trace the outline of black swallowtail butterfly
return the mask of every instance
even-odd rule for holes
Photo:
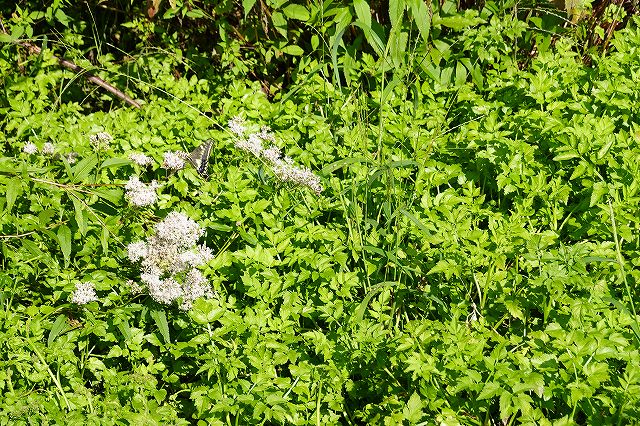
[[[201,176],[206,179],[208,178],[208,170],[209,158],[212,147],[212,140],[209,140],[197,147],[191,152],[187,156],[187,160],[191,163],[198,173]]]

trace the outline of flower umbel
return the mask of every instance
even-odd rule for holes
[[[76,304],[81,305],[87,304],[89,302],[98,300],[95,290],[94,284],[90,282],[84,282],[82,283],[77,283],[75,290],[72,295],[71,301]]]
[[[34,143],[30,142],[28,142],[24,144],[23,148],[23,152],[27,154],[35,154],[38,152],[38,148],[37,147]]]
[[[52,156],[55,152],[55,148],[54,144],[50,142],[47,142],[43,145],[42,149],[42,153],[45,155]]]
[[[204,245],[197,245],[198,239],[204,234],[204,230],[194,221],[184,214],[177,212],[170,212],[165,219],[156,225],[155,229],[156,233],[145,241],[131,243],[128,247],[128,257],[133,262],[140,261],[140,279],[142,286],[157,303],[170,304],[178,301],[181,309],[186,310],[190,309],[193,301],[199,297],[211,297],[213,293],[208,282],[202,273],[197,267],[202,266],[213,258],[212,250]]]
[[[96,150],[106,150],[108,149],[113,138],[109,133],[105,132],[100,132],[90,136],[90,142]]]
[[[169,170],[177,171],[183,169],[185,166],[185,161],[186,153],[179,151],[174,152],[168,152],[164,153],[163,160],[163,167]]]
[[[132,162],[140,166],[144,167],[153,164],[153,159],[144,154],[135,152],[134,153],[130,153],[128,157]]]
[[[135,206],[140,207],[151,205],[155,203],[157,199],[156,189],[160,186],[155,180],[147,185],[139,180],[138,176],[131,176],[125,187],[126,192],[125,197],[129,202]]]
[[[283,157],[281,150],[275,144],[276,139],[270,128],[265,126],[262,127],[259,132],[255,132],[245,136],[247,129],[242,118],[235,117],[228,122],[230,132],[234,133],[237,137],[234,141],[234,145],[238,148],[254,155],[255,157],[263,159],[272,166],[273,173],[282,182],[286,182],[308,187],[318,195],[323,191],[323,187],[320,182],[320,178],[313,173],[309,168],[305,167],[296,166],[291,158],[287,157]],[[265,144],[271,145],[265,149]]]

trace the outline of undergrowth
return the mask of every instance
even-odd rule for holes
[[[468,424],[634,424],[640,417],[640,331],[636,309],[639,257],[640,121],[638,84],[640,37],[637,19],[608,38],[606,53],[586,49],[580,30],[563,35],[560,15],[521,16],[513,4],[487,3],[484,8],[462,10],[446,2],[436,7],[425,35],[423,2],[388,2],[402,8],[378,23],[367,18],[366,2],[301,5],[243,2],[246,22],[226,2],[203,16],[181,3],[163,10],[165,22],[139,16],[116,31],[103,29],[108,15],[87,19],[65,2],[43,12],[24,10],[15,13],[1,49],[0,144],[0,212],[0,424]],[[224,38],[211,52],[202,40],[197,19],[210,19],[222,28],[276,32],[247,55],[237,37]],[[139,100],[142,108],[130,108],[58,63],[62,54]],[[20,42],[42,43],[40,18],[67,22],[50,49],[33,56]],[[132,53],[115,59],[102,35],[120,32]],[[175,25],[179,11],[187,23],[183,34],[154,32],[154,26]],[[251,27],[252,12],[270,14],[277,26]],[[212,141],[210,156],[194,160],[195,148]],[[80,47],[103,52],[92,65]],[[145,50],[160,38],[163,51]],[[81,36],[92,23],[95,39]]]

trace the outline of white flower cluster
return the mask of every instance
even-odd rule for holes
[[[43,146],[42,151],[42,153],[46,155],[51,156],[55,153],[55,148],[54,144],[50,142],[46,142]]]
[[[274,145],[275,141],[275,137],[268,127],[262,127],[260,131],[256,133],[252,133],[246,136],[247,130],[244,121],[241,117],[235,117],[228,121],[229,130],[238,137],[234,142],[236,147],[252,154],[256,157],[266,160],[272,166],[273,171],[277,178],[283,182],[287,182],[308,187],[319,195],[323,190],[319,177],[314,174],[309,168],[296,166],[291,158],[283,155],[278,147]],[[267,148],[263,147],[265,142],[272,144]]]
[[[185,163],[186,153],[180,151],[172,152],[168,152],[164,153],[163,160],[163,167],[166,169],[175,171],[183,169],[185,167]]]
[[[75,164],[79,155],[77,152],[72,152],[68,154],[65,157],[67,160],[69,164]]]
[[[109,148],[110,142],[114,139],[109,133],[105,132],[100,132],[89,137],[90,141],[96,150],[105,150]]]
[[[87,304],[89,302],[98,300],[95,290],[94,284],[90,282],[85,282],[81,283],[76,283],[75,290],[72,295],[71,301],[76,304],[81,305]]]
[[[136,164],[143,167],[153,164],[153,159],[150,157],[146,155],[141,153],[133,152],[134,153],[130,153],[128,157],[130,161],[131,161]]]
[[[34,143],[30,142],[28,142],[24,144],[23,148],[23,152],[30,155],[35,154],[38,152],[38,148],[37,147]]]
[[[38,149],[37,145],[31,142],[28,142],[24,144],[22,149],[24,153],[31,155],[36,154],[39,152],[46,156],[51,157],[55,160],[58,160],[64,157],[70,164],[74,164],[79,154],[75,152],[71,152],[64,155],[56,154],[56,147],[53,143],[49,142],[44,143],[41,149]]]
[[[154,180],[149,184],[142,183],[138,177],[134,175],[129,178],[129,180],[125,186],[126,194],[125,192],[125,197],[129,202],[135,206],[140,207],[152,205],[156,202],[157,198],[156,190],[160,185]]]
[[[181,309],[186,310],[190,309],[194,300],[200,297],[209,297],[213,295],[208,281],[197,267],[201,266],[213,259],[213,253],[207,246],[197,244],[198,239],[204,234],[204,230],[194,221],[184,214],[177,212],[170,212],[163,221],[157,224],[155,228],[156,234],[145,241],[131,243],[128,247],[128,258],[133,262],[141,261],[141,272],[140,277],[143,287],[155,301],[165,304],[178,302]]]

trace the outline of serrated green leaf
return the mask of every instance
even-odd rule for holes
[[[165,344],[170,344],[170,337],[168,321],[167,322],[166,314],[164,310],[155,309],[150,311],[150,314],[164,340]]]
[[[77,225],[82,236],[86,235],[88,227],[87,222],[85,207],[83,203],[77,198],[77,194],[70,194],[70,197],[73,203],[75,212],[75,217]]]
[[[524,321],[524,315],[521,308],[518,303],[512,300],[506,300],[505,299],[504,304],[507,310],[512,316],[521,320]]]
[[[16,201],[19,195],[21,195],[23,191],[22,182],[19,178],[12,178],[6,183],[5,190],[6,204],[5,211],[10,212]]]
[[[477,398],[479,400],[490,399],[502,392],[501,389],[500,385],[494,382],[487,382],[480,393]]]
[[[406,420],[413,424],[419,422],[422,418],[424,413],[422,412],[423,404],[420,397],[417,392],[414,392],[409,399],[406,404],[403,410],[403,415]]]
[[[126,165],[130,165],[131,161],[127,159],[119,158],[109,158],[102,163],[99,168],[101,169],[105,168],[120,167]]]
[[[358,20],[364,24],[363,26],[371,29],[371,20],[372,22],[371,13],[371,8],[366,0],[353,0],[353,4]]]
[[[389,0],[389,16],[392,28],[397,29],[402,25],[402,20],[405,8],[405,0]]]
[[[103,199],[108,201],[113,204],[118,205],[122,201],[123,195],[123,191],[120,189],[115,189],[102,188],[91,190],[91,193]]]
[[[63,254],[64,259],[65,267],[68,267],[70,260],[70,256],[72,245],[72,235],[71,231],[67,225],[61,225],[57,231],[57,239]]]
[[[589,206],[592,207],[599,203],[603,196],[608,193],[609,189],[608,190],[608,185],[604,182],[596,182],[593,186],[591,195],[590,200]]]
[[[47,343],[50,347],[55,340],[59,335],[66,331],[69,327],[67,323],[67,317],[63,314],[58,315],[58,316],[53,324],[48,336]]]
[[[415,25],[416,25],[424,43],[428,44],[431,25],[431,19],[429,11],[426,3],[422,0],[409,0],[409,4]]]
[[[96,155],[91,155],[81,160],[75,165],[72,168],[72,182],[75,183],[86,179],[96,167],[98,162],[98,159]]]

